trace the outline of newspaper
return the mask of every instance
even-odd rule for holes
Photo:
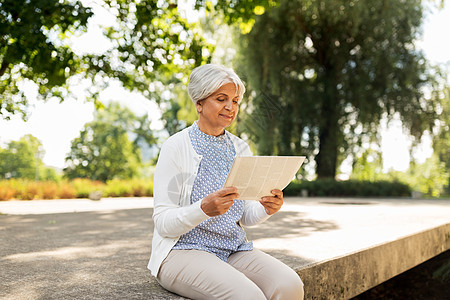
[[[305,156],[250,156],[246,157],[236,157],[223,187],[228,187],[232,186],[237,188],[240,195],[239,199],[244,200],[259,200],[264,196],[273,196],[270,190],[277,189],[283,190],[291,181],[305,160]]]

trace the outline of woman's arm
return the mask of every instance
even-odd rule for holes
[[[182,192],[187,188],[193,188],[186,183],[193,180],[192,175],[183,170],[179,160],[183,157],[176,146],[166,142],[162,147],[155,170],[154,183],[154,211],[153,216],[155,228],[162,237],[175,238],[189,231],[208,218],[201,208],[201,200],[195,203],[187,206],[181,206],[181,203],[189,203],[189,199],[182,199],[183,195],[188,194]]]
[[[253,226],[258,224],[261,223],[266,220],[271,216],[267,214],[267,213],[263,205],[257,201],[249,200],[244,200],[244,211],[243,215],[240,220],[240,224],[243,226]]]

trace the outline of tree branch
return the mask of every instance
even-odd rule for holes
[[[0,77],[5,73],[8,68],[9,64],[9,62],[5,61],[3,61],[0,69]]]

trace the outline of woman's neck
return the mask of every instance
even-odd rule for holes
[[[217,136],[224,134],[225,130],[225,128],[220,128],[222,127],[217,128],[213,128],[209,126],[200,120],[197,120],[196,122],[198,127],[200,131],[208,135]]]

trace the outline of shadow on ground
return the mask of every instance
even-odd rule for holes
[[[336,223],[329,221],[322,221],[306,218],[306,213],[291,211],[279,211],[279,212],[270,217],[267,221],[254,227],[245,228],[249,239],[254,240],[265,238],[284,238],[301,237],[309,235],[315,232],[335,230],[339,228]]]
[[[184,299],[163,291],[146,269],[151,247],[151,234],[153,230],[152,209],[130,209],[130,210],[33,215],[0,215],[0,265],[2,271],[0,275],[0,299],[160,299],[163,292],[165,299]],[[307,235],[313,232],[336,229],[336,224],[305,219],[302,213],[285,211],[275,215],[265,223],[247,230],[250,239],[257,239],[265,237],[289,238],[289,237]],[[273,251],[272,255],[282,258],[283,254]]]

